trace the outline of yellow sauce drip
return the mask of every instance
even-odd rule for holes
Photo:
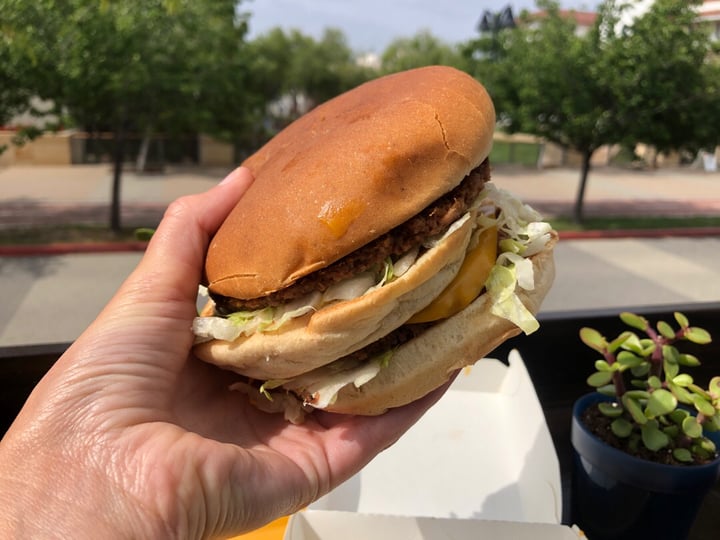
[[[318,219],[327,227],[334,238],[340,238],[346,233],[352,223],[361,215],[364,210],[366,205],[364,201],[358,200],[352,200],[340,205],[329,201],[325,203],[321,209]]]

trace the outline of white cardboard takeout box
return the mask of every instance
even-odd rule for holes
[[[559,464],[542,410],[527,370],[518,352],[511,351],[508,366],[497,360],[486,358],[461,373],[443,398],[409,431],[393,446],[379,455],[359,473],[302,512],[292,516],[285,533],[284,540],[375,539],[424,539],[506,538],[535,540],[577,538],[577,534],[568,527],[560,525],[562,502]]]

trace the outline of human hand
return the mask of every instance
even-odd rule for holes
[[[301,425],[288,424],[281,415],[264,414],[248,404],[245,395],[227,389],[237,376],[201,362],[190,355],[197,288],[209,239],[252,181],[250,172],[240,167],[221,184],[203,194],[183,198],[170,205],[140,264],[89,328],[76,341],[38,384],[0,445],[0,537],[119,538],[184,538],[226,536],[256,528],[277,517],[297,511],[351,476],[414,424],[442,393],[443,388],[417,402],[376,417],[354,417],[315,412]]]

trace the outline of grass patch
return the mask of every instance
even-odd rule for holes
[[[135,228],[124,229],[119,233],[114,233],[106,227],[89,225],[58,225],[51,227],[37,227],[0,230],[0,245],[42,245],[47,244],[72,243],[126,242],[139,240]]]
[[[625,230],[636,230],[682,228],[715,227],[720,227],[720,217],[704,217],[700,216],[694,217],[644,217],[598,217],[586,218],[582,224],[577,224],[570,218],[558,217],[549,220],[557,231]]]

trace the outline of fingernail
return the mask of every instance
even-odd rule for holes
[[[219,184],[219,185],[223,185],[228,183],[232,181],[237,177],[238,169],[235,169],[224,178]]]

